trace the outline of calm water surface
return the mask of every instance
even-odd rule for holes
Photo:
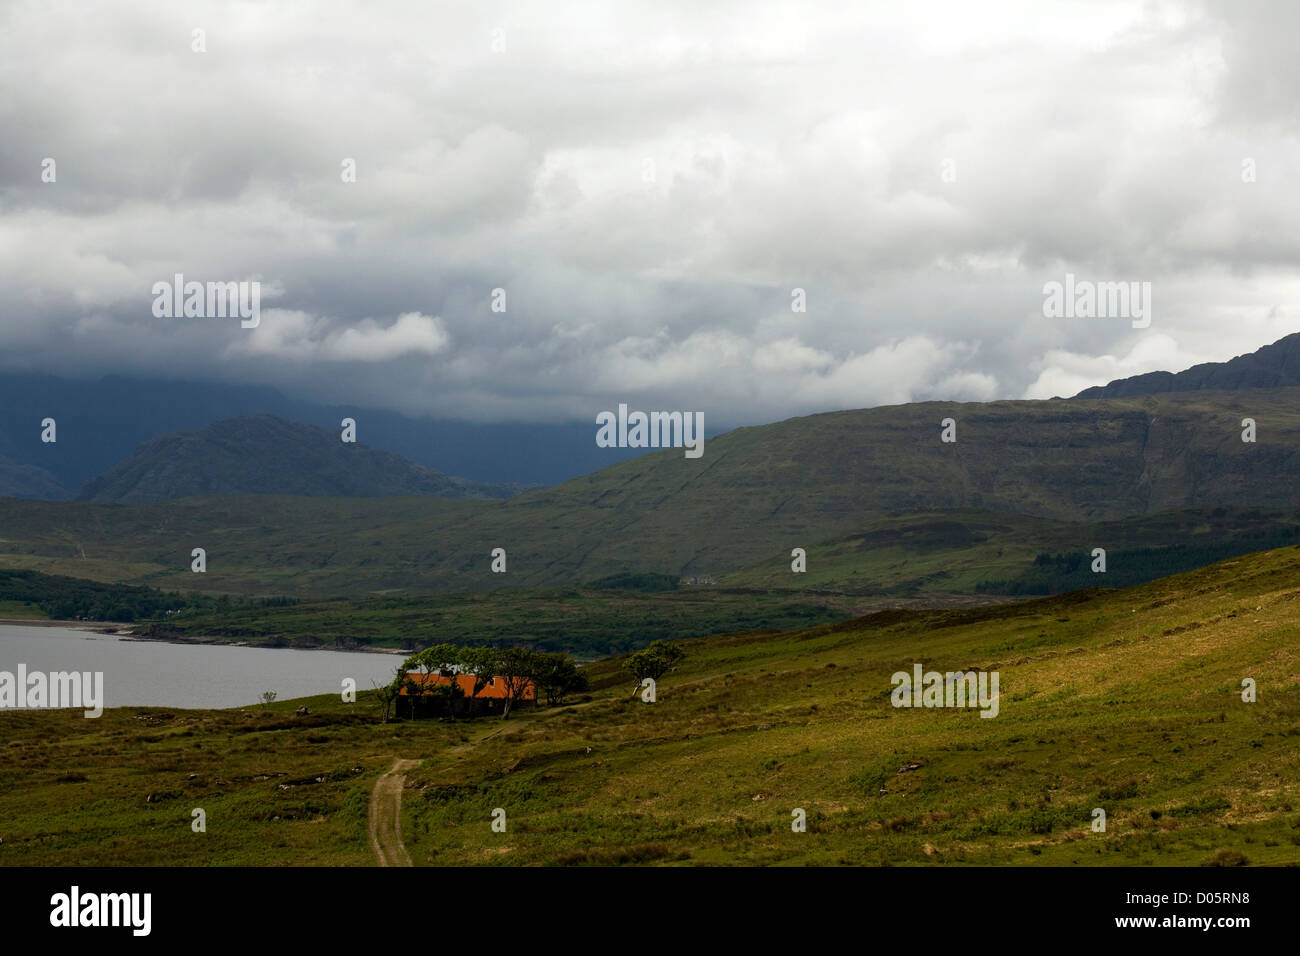
[[[117,636],[64,628],[8,625],[0,626],[0,670],[15,673],[20,662],[30,671],[103,671],[103,706],[156,706],[182,708],[223,708],[256,704],[264,691],[275,691],[279,700],[328,693],[341,693],[343,678],[354,678],[358,692],[389,682],[401,656],[388,654],[260,648],[223,645],[187,645],[125,639]]]

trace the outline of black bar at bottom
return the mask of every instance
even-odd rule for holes
[[[230,941],[244,946],[276,943],[341,945],[351,942],[397,948],[421,936],[447,944],[530,946],[550,940],[565,947],[600,938],[669,942],[686,931],[770,944],[782,926],[826,940],[834,930],[853,932],[864,941],[894,937],[955,941],[1047,930],[1065,939],[1208,940],[1229,945],[1259,931],[1277,934],[1295,926],[1300,869],[945,869],[469,868],[419,869],[196,868],[50,869],[0,869],[0,908],[7,941],[33,936],[87,943],[117,939],[125,945]],[[86,921],[113,922],[118,926],[71,926]]]

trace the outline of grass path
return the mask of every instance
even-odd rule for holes
[[[369,805],[369,832],[370,842],[379,866],[413,866],[412,861],[402,841],[400,823],[402,793],[405,782],[405,771],[414,768],[420,761],[409,759],[396,759],[392,767],[375,782]]]

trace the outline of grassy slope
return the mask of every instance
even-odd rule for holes
[[[39,620],[48,619],[48,615],[38,607],[26,601],[9,600],[0,602],[0,619],[16,619]]]
[[[366,834],[368,788],[391,761],[386,755],[396,749],[446,746],[450,738],[441,724],[378,726],[372,710],[347,712],[336,697],[305,700],[315,714],[301,719],[292,715],[300,700],[240,711],[167,711],[143,708],[108,709],[99,719],[85,719],[78,711],[0,713],[0,736],[6,743],[0,774],[0,865],[373,865]],[[207,811],[207,833],[191,831],[192,809]]]
[[[113,710],[95,722],[65,713],[2,713],[0,732],[8,747],[0,772],[0,863],[367,863],[364,798],[394,756],[424,758],[405,795],[403,832],[416,863],[582,863],[586,862],[1196,864],[1223,850],[1241,851],[1252,863],[1300,862],[1300,548],[1249,556],[1126,591],[1095,591],[994,608],[941,612],[893,612],[791,634],[743,634],[689,641],[687,665],[661,682],[658,704],[631,701],[616,660],[592,666],[596,688],[589,701],[500,722],[376,724],[371,705],[312,699],[310,718],[289,717],[297,702],[278,703],[268,712],[172,712]],[[896,710],[889,705],[890,674],[917,661],[942,670],[976,666],[1001,672],[1001,715],[988,721],[974,711]],[[1238,686],[1245,675],[1258,681],[1259,703],[1241,703]],[[488,823],[493,807],[506,808],[510,830],[494,835]],[[190,808],[208,810],[208,834],[189,832]],[[1092,808],[1109,812],[1108,833],[1089,832]],[[789,831],[792,808],[808,811],[809,833]]]
[[[422,799],[411,800],[404,830],[416,861],[605,862],[641,859],[760,863],[907,863],[1196,864],[1227,848],[1260,863],[1300,860],[1300,548],[1285,548],[1124,591],[1083,592],[1011,606],[955,612],[893,612],[793,635],[741,636],[692,643],[688,666],[662,683],[656,705],[603,696],[593,705],[526,724],[463,753],[433,754],[415,778]],[[916,662],[944,671],[975,666],[1001,671],[1002,714],[991,721],[970,710],[896,710],[889,704],[890,675]],[[490,833],[485,816],[495,806],[505,807],[516,823],[508,836]],[[792,834],[788,821],[795,806],[808,811],[809,833]],[[1094,836],[1088,827],[1095,806],[1109,813],[1108,833]],[[1242,703],[1239,682],[1248,675],[1258,682],[1259,702]]]
[[[504,587],[570,586],[624,570],[714,575],[775,562],[790,551],[862,532],[864,523],[886,514],[959,509],[1020,513],[1057,521],[1096,522],[1187,507],[1245,503],[1262,508],[1294,507],[1293,477],[1300,465],[1300,388],[1229,393],[1196,393],[1100,401],[999,402],[986,404],[928,403],[822,414],[729,433],[711,440],[699,461],[672,449],[624,462],[579,479],[503,502],[406,499],[199,498],[151,505],[113,506],[0,499],[0,565],[98,579],[244,594],[314,597],[353,596],[391,589],[459,590]],[[191,548],[207,548],[209,571],[200,581],[189,570]],[[1240,442],[1240,420],[1249,415],[1260,422],[1259,444]],[[509,551],[509,573],[491,574],[488,554],[497,546]],[[950,415],[958,420],[958,443],[939,443],[939,421]]]
[[[792,575],[788,551],[754,567],[722,575],[719,580],[726,585],[778,590],[812,588],[850,594],[928,595],[976,592],[981,582],[1031,578],[1038,553],[1082,553],[1088,557],[1079,571],[1053,591],[1073,590],[1099,585],[1126,586],[1213,563],[1229,557],[1300,542],[1300,512],[1233,508],[1203,508],[1178,510],[1112,521],[1064,522],[1004,513],[949,511],[881,517],[866,521],[856,533],[807,547],[807,573]],[[1092,548],[1103,547],[1108,555],[1107,577],[1094,576],[1090,569]],[[1163,567],[1142,549],[1160,550],[1173,567]]]
[[[876,519],[858,534],[809,549],[808,573],[791,574],[787,556],[723,578],[721,586],[689,586],[657,593],[580,588],[518,589],[413,595],[405,594],[274,607],[239,605],[188,609],[159,625],[145,625],[145,633],[194,639],[216,638],[293,646],[412,646],[448,640],[458,643],[521,644],[571,652],[588,659],[625,652],[658,639],[756,629],[788,629],[844,619],[888,606],[939,606],[990,601],[974,589],[988,578],[1018,580],[1034,573],[1035,554],[1088,550],[1102,542],[1109,549],[1109,569],[1105,577],[1090,572],[1090,556],[1072,575],[1050,578],[1053,592],[1105,584],[1120,586],[1199,566],[1230,556],[1300,539],[1296,514],[1217,509],[1173,512],[1121,522],[1079,524],[976,512],[945,512]],[[1132,549],[1150,544],[1168,546],[1161,559]]]

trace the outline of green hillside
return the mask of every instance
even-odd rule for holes
[[[660,639],[673,639],[685,634],[706,635],[758,628],[788,630],[845,619],[869,609],[873,602],[838,594],[691,588],[655,593],[587,588],[518,589],[343,600],[276,607],[247,602],[202,606],[167,618],[164,622],[135,628],[143,636],[190,640],[233,640],[274,646],[418,648],[444,642],[462,645],[525,646],[543,650],[568,651],[584,661],[630,651]]]
[[[956,509],[1088,525],[1180,509],[1224,507],[1284,511],[1295,507],[1294,475],[1300,472],[1300,388],[1228,393],[1202,392],[1099,401],[928,403],[825,414],[731,432],[708,441],[703,459],[693,460],[672,449],[633,459],[561,485],[502,501],[390,498],[223,497],[128,505],[0,500],[0,566],[175,589],[318,598],[352,596],[402,589],[451,591],[503,587],[573,586],[622,571],[712,577],[763,567],[787,568],[792,547],[812,548],[865,532],[877,519]],[[1014,566],[981,557],[966,586],[1016,573]],[[208,549],[208,572],[201,579],[188,570],[193,547]],[[508,573],[492,574],[489,553],[500,546],[508,553]],[[896,587],[933,573],[938,566],[889,575]],[[939,422],[956,418],[958,442],[941,444]],[[1240,441],[1240,421],[1257,419],[1259,443]],[[870,575],[839,575],[841,586],[876,588]],[[1075,551],[1089,543],[1070,540],[1051,547]],[[1038,544],[1012,547],[1033,561]],[[1172,543],[1145,538],[1140,548]]]
[[[1131,585],[1253,551],[1300,541],[1300,515],[1212,509],[1170,513],[1118,522],[1076,525],[1009,515],[957,512],[879,519],[858,535],[809,550],[809,571],[791,574],[787,555],[758,568],[723,576],[718,585],[685,585],[668,576],[615,576],[602,587],[502,589],[447,593],[404,594],[277,606],[249,600],[200,604],[138,633],[189,639],[217,638],[294,646],[422,646],[443,641],[463,644],[524,645],[571,652],[587,659],[628,651],[658,639],[756,629],[786,629],[839,620],[884,608],[961,606],[1005,600],[1004,594],[1048,594],[1087,587]],[[1093,574],[1090,543],[1108,546],[1108,572]],[[646,587],[646,581],[672,581],[673,586]]]
[[[1300,547],[1238,559],[1122,592],[1082,592],[1002,607],[948,612],[889,612],[789,635],[746,635],[687,642],[688,663],[661,683],[655,705],[627,698],[630,688],[614,662],[591,669],[595,685],[607,688],[596,702],[466,747],[429,754],[411,786],[403,829],[416,864],[458,860],[501,863],[662,862],[792,864],[962,863],[1184,865],[1241,857],[1255,864],[1300,861]],[[941,671],[975,669],[1000,672],[1001,712],[990,720],[971,710],[893,708],[891,674],[916,664]],[[516,823],[507,837],[489,831],[486,814],[499,805]],[[808,833],[791,832],[792,809],[807,811]],[[1241,701],[1242,678],[1257,681],[1258,702]],[[1091,832],[1092,810],[1107,812],[1106,833]]]
[[[1110,521],[1067,522],[1002,513],[956,511],[928,512],[870,519],[854,534],[808,547],[805,573],[793,574],[788,551],[758,566],[720,576],[720,584],[765,589],[824,590],[838,593],[927,597],[943,594],[1043,595],[1096,586],[1123,587],[1201,567],[1232,556],[1300,543],[1300,512],[1234,508],[1205,508],[1179,510]],[[1106,573],[1092,572],[1093,548],[1106,550]]]
[[[141,444],[130,457],[87,482],[77,496],[81,500],[109,503],[157,501],[208,494],[273,494],[323,496],[435,495],[451,498],[503,498],[521,492],[521,486],[483,484],[445,475],[398,455],[340,440],[340,433],[263,414],[226,419],[199,430],[161,434]]]
[[[200,596],[186,596],[138,587],[104,584],[83,579],[44,575],[29,571],[0,570],[0,608],[7,610],[0,617],[30,617],[60,620],[84,619],[97,621],[130,622],[150,618],[159,618],[176,609],[216,608],[219,599]]]
[[[1010,605],[957,611],[894,611],[792,633],[748,633],[683,641],[688,659],[660,682],[655,704],[633,700],[618,659],[592,665],[593,693],[567,707],[524,711],[510,720],[378,722],[375,702],[312,698],[308,717],[293,717],[298,701],[234,711],[110,710],[95,721],[67,712],[0,712],[0,729],[9,744],[0,772],[0,864],[367,864],[366,803],[377,775],[399,758],[421,761],[407,777],[400,830],[416,865],[663,864],[895,864],[1150,865],[1295,864],[1300,856],[1300,547],[1247,556],[1124,591],[1086,591]],[[901,709],[890,705],[891,674],[918,664],[941,671],[973,669],[1000,674],[999,714],[991,720],[970,709]],[[206,809],[208,833],[190,832],[192,807]],[[1258,701],[1242,702],[1242,679],[1256,680]],[[506,833],[489,828],[494,808],[506,811]],[[1095,807],[1107,811],[1106,832],[1090,829]],[[794,809],[806,811],[807,833],[790,829]]]

